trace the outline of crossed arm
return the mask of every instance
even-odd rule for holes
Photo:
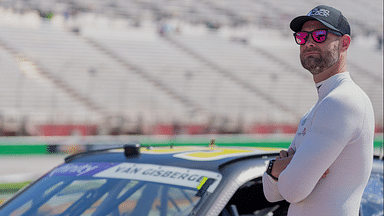
[[[288,151],[282,150],[280,152],[280,156],[276,157],[276,161],[275,161],[271,172],[273,176],[278,178],[280,174],[288,165],[292,159],[295,153],[293,149],[289,147]],[[321,178],[326,178],[327,174],[329,173],[329,169],[327,169],[324,173]]]
[[[279,201],[284,199],[291,203],[299,202],[307,197],[312,191],[320,179],[324,178],[329,174],[328,170],[350,140],[352,140],[359,135],[359,127],[362,113],[353,106],[349,106],[345,101],[332,98],[322,102],[317,109],[315,114],[311,122],[311,126],[307,133],[300,142],[300,147],[294,150],[281,151],[273,166],[272,175],[279,179],[277,182],[265,173],[263,177],[263,187],[266,198],[271,202]]]
[[[271,202],[275,202],[280,201],[285,199],[289,202],[299,202],[302,198],[288,196],[286,191],[284,198],[278,187],[279,182],[271,178],[268,174],[264,173],[262,180],[263,180],[263,188],[266,199]],[[291,162],[295,155],[295,151],[290,147],[287,151],[282,150],[274,163],[271,174],[276,177],[280,179],[280,175],[287,167]],[[329,172],[329,169],[325,169],[327,170],[321,175],[317,181],[321,179],[326,177]],[[301,188],[299,194],[306,193]],[[283,187],[287,190],[287,185]],[[288,189],[292,189],[290,186]],[[297,189],[292,188],[296,191]],[[298,183],[296,184],[303,185]],[[284,181],[286,182],[286,178]],[[287,192],[290,193],[292,192]]]

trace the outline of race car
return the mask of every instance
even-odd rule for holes
[[[0,215],[21,216],[39,215],[126,216],[199,216],[214,215],[226,216],[251,215],[266,216],[286,215],[289,205],[286,201],[271,203],[264,197],[261,178],[269,161],[277,156],[281,149],[263,148],[217,147],[213,145],[205,146],[192,146],[144,147],[136,144],[115,148],[90,151],[69,156],[65,159],[65,163],[55,168],[20,191],[0,206]],[[382,169],[382,161],[377,160],[370,181],[364,194],[360,215],[382,215],[383,176]]]

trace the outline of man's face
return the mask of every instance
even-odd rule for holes
[[[318,43],[313,40],[312,36],[309,37],[307,42],[303,45],[300,45],[300,58],[302,66],[309,71],[314,75],[320,74],[321,73],[335,64],[339,60],[340,54],[339,45],[340,41],[338,37],[332,33],[328,33],[327,38],[323,43]],[[302,31],[308,31],[308,32],[319,29],[329,29],[317,21],[308,21],[302,26]]]

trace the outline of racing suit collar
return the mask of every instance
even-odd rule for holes
[[[351,79],[350,76],[349,72],[344,72],[335,75],[327,79],[316,84],[318,95],[319,100],[323,99],[323,98],[331,92],[342,80]]]

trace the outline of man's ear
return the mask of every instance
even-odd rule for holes
[[[349,47],[351,42],[351,38],[350,35],[346,35],[348,34],[344,35],[341,38],[341,49],[342,51],[346,51]]]

